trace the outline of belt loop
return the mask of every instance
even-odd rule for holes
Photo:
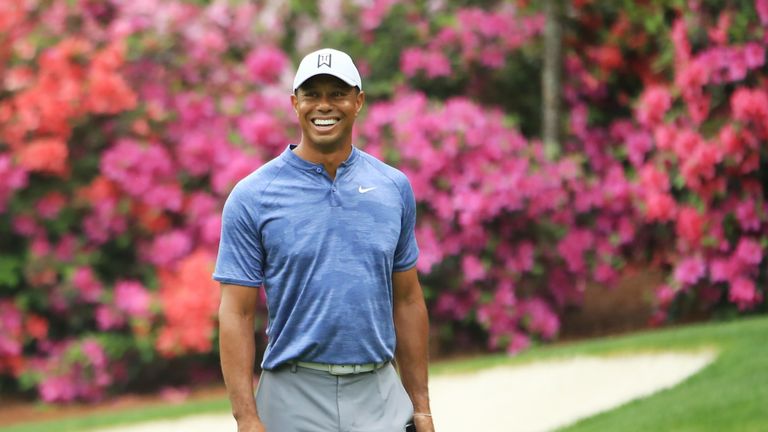
[[[291,372],[296,374],[298,366],[297,362],[292,362],[291,365]]]
[[[354,374],[358,374],[360,370],[360,366],[361,365],[358,364],[354,365],[353,372]]]

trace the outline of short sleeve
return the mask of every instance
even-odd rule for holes
[[[214,280],[224,283],[256,287],[262,286],[263,280],[263,264],[264,252],[258,228],[258,210],[254,201],[249,196],[246,189],[239,185],[233,189],[223,208],[221,236],[216,264],[213,276]]]
[[[411,186],[406,177],[400,185],[403,209],[400,234],[394,256],[393,271],[399,272],[409,270],[415,266],[419,255],[419,251],[415,235],[416,215],[416,206],[415,197]]]

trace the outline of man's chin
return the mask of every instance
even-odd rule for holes
[[[338,148],[343,144],[343,140],[337,136],[330,136],[323,135],[319,136],[311,136],[311,142],[316,148],[323,149],[334,150]]]

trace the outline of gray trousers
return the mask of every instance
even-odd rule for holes
[[[413,406],[394,368],[391,363],[376,371],[352,375],[335,376],[323,371],[287,366],[274,370],[262,372],[256,394],[258,413],[268,432],[403,432],[413,413]]]

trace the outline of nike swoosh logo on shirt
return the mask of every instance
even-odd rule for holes
[[[363,194],[373,190],[377,188],[375,186],[373,187],[364,188],[363,186],[359,186],[358,191],[359,193]]]

